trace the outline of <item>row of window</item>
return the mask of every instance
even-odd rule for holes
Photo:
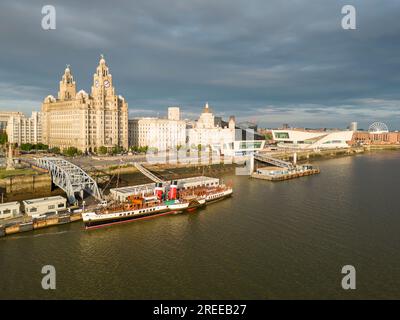
[[[156,210],[155,208],[151,208],[147,209],[139,210],[138,214],[139,212],[139,214],[142,213],[152,212]],[[128,212],[130,213],[124,213],[118,215],[120,216],[129,216],[135,214],[132,212]]]

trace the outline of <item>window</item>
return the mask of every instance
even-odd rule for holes
[[[275,132],[274,134],[277,139],[289,139],[289,135],[288,132]]]
[[[49,204],[48,209],[54,209],[55,207],[55,205],[50,205]]]
[[[61,202],[59,205],[58,203],[58,208],[63,208],[64,206],[63,202],[62,204]]]
[[[29,211],[32,212],[37,212],[37,208],[33,207],[32,208],[31,207]]]

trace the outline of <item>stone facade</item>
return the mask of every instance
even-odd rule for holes
[[[94,152],[98,148],[102,146],[110,148],[114,146],[119,146],[128,149],[128,104],[122,96],[116,95],[109,69],[103,56],[102,55],[93,78],[93,83],[90,95],[82,90],[76,93],[76,85],[69,65],[65,70],[59,85],[59,90],[57,99],[50,95],[46,97],[42,105],[42,136],[43,143],[53,147],[58,147],[62,150],[71,147],[75,147],[82,151]]]
[[[6,130],[8,122],[11,116],[23,116],[25,115],[21,112],[11,111],[1,111],[0,114],[0,132],[4,132]]]
[[[41,113],[39,112],[32,112],[31,118],[28,118],[23,115],[14,115],[10,117],[8,121],[7,128],[8,141],[11,143],[16,143],[19,145],[26,143],[37,144],[42,142],[42,136]]]
[[[193,127],[187,129],[187,142],[190,147],[196,147],[200,145],[204,147],[212,146],[216,146],[221,147],[225,144],[232,144],[235,140],[235,121],[234,117],[231,117],[228,123],[228,126],[221,127],[215,125],[215,118],[207,102],[199,118]]]
[[[155,148],[160,151],[176,148],[178,146],[184,146],[186,142],[186,121],[155,118],[138,118],[129,120],[129,144],[130,146]]]

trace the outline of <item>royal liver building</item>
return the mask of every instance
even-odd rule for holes
[[[76,93],[76,85],[70,67],[67,66],[60,82],[59,90],[57,99],[50,95],[46,97],[42,105],[42,129],[43,143],[47,144],[51,147],[58,147],[62,150],[69,147],[75,147],[84,152],[87,151],[91,152],[102,146],[110,148],[118,145],[128,150],[128,105],[122,96],[116,96],[112,81],[112,76],[109,72],[109,69],[103,56],[102,55],[93,78],[93,83],[90,96],[83,89]]]

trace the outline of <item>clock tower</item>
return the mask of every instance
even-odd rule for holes
[[[122,96],[115,94],[115,90],[113,86],[112,77],[103,55],[101,55],[95,74],[93,76],[93,83],[90,96],[83,89],[76,93],[76,85],[69,65],[65,70],[61,80],[57,99],[50,95],[45,98],[42,105],[42,133],[43,141],[52,147],[56,146],[63,150],[72,146],[77,148],[82,151],[94,152],[103,146],[110,149],[117,146],[121,147],[126,150],[128,149],[128,104]]]
[[[127,136],[128,110],[127,104],[123,98],[115,94],[115,90],[113,86],[112,77],[103,55],[101,55],[96,71],[93,77],[92,93],[93,103],[93,113],[96,119],[96,145],[111,148],[115,146],[121,146],[126,149],[128,148]]]
[[[109,100],[115,95],[115,91],[112,82],[112,76],[109,72],[109,69],[107,65],[103,55],[102,54],[99,61],[99,65],[97,67],[96,72],[93,77],[92,96],[97,98],[100,103],[102,100]]]

